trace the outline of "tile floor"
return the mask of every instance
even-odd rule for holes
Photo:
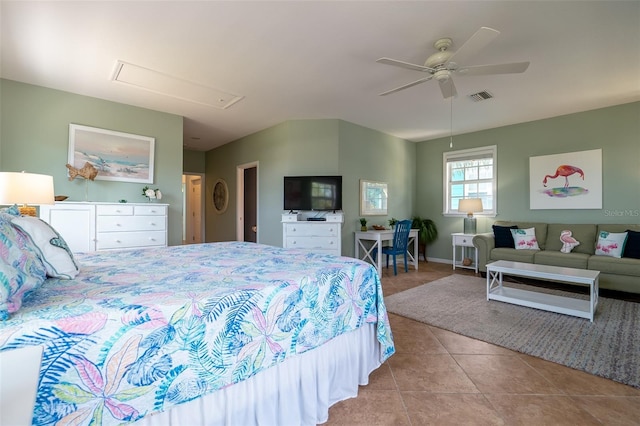
[[[330,408],[327,425],[531,425],[640,425],[640,390],[563,366],[489,344],[399,316],[389,314],[397,352],[370,376],[370,383],[360,388],[358,397],[343,401]],[[418,270],[400,271],[394,278],[392,268],[383,272],[382,282],[384,294],[389,295],[454,273],[473,274],[470,270],[452,270],[451,265],[420,262]]]

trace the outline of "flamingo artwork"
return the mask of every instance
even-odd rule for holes
[[[563,244],[563,246],[560,251],[563,253],[570,253],[574,247],[580,244],[572,235],[572,231],[568,230],[561,231],[560,239]]]
[[[547,187],[547,179],[549,178],[554,179],[560,176],[565,177],[565,183],[564,188],[567,188],[569,186],[569,182],[568,177],[576,173],[578,173],[584,181],[584,172],[579,168],[574,166],[568,165],[560,165],[557,169],[554,175],[545,175],[543,182],[543,186]]]

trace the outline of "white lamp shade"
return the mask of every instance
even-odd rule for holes
[[[482,200],[479,198],[469,198],[467,199],[463,199],[459,201],[458,211],[466,213],[470,217],[472,217],[474,212],[482,212],[483,210]]]
[[[48,175],[12,172],[0,172],[0,205],[27,204],[33,205],[48,204],[54,204],[54,192],[53,177]]]

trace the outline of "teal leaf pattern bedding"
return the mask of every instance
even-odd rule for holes
[[[151,249],[79,254],[75,257],[82,268],[74,280],[49,279],[26,299],[20,311],[0,324],[0,351],[31,345],[43,345],[44,352],[33,424],[115,425],[139,419],[153,412],[162,411],[249,378],[257,373],[289,358],[317,347],[343,333],[352,331],[367,323],[375,323],[383,361],[395,352],[379,278],[374,267],[360,260],[242,242],[226,242]]]

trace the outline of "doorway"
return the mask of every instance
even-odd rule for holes
[[[238,184],[237,189],[237,240],[257,243],[259,239],[258,214],[258,162],[252,162],[237,167],[237,180]]]
[[[204,242],[204,232],[205,232],[203,219],[204,215],[204,187],[205,189],[204,181],[205,179],[204,174],[191,173],[187,173],[182,175],[183,211],[183,233],[182,244],[196,244]]]

